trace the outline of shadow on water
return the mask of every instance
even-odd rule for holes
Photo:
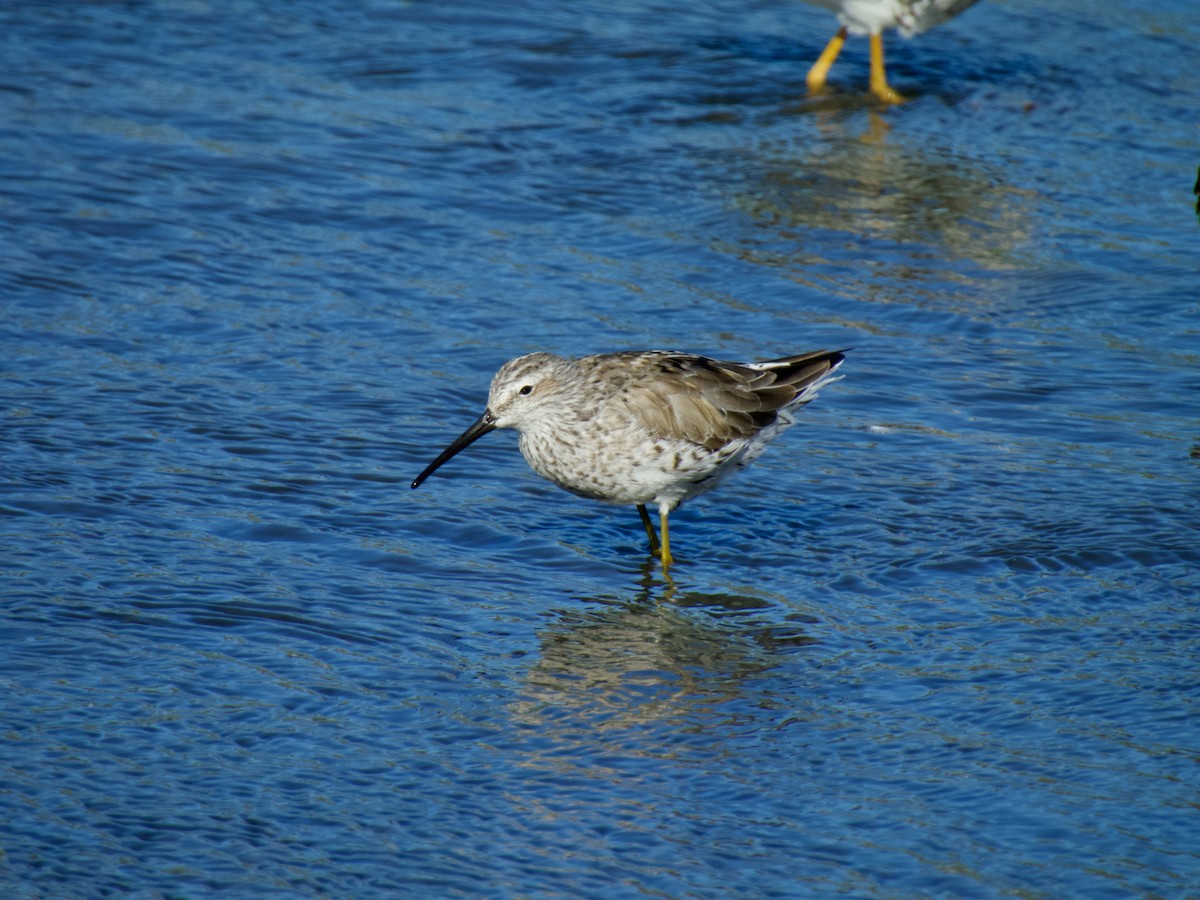
[[[804,120],[812,130],[786,142],[775,142],[755,147],[745,166],[746,183],[731,202],[765,230],[760,237],[726,249],[751,262],[801,272],[818,272],[832,261],[867,264],[874,269],[894,262],[902,278],[906,269],[944,271],[944,258],[966,260],[991,271],[1011,271],[1027,263],[1034,229],[1031,207],[1037,199],[1031,191],[1008,182],[1003,171],[923,135],[907,134],[878,111],[851,117],[837,109],[815,109]]]
[[[577,727],[581,716],[592,728],[616,729],[662,721],[686,723],[689,730],[701,730],[736,713],[739,701],[745,700],[746,686],[780,664],[781,655],[817,644],[818,640],[805,629],[815,621],[797,613],[780,622],[776,605],[763,597],[727,592],[692,591],[658,575],[656,560],[649,559],[643,564],[639,590],[627,598],[608,595],[585,598],[589,607],[562,611],[539,634],[540,659],[528,670],[523,698],[514,705],[515,717],[526,724],[545,723],[565,715],[570,727]]]

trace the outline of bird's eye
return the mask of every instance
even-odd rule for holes
[[[523,396],[531,393],[533,389],[531,385],[524,385],[519,389],[518,394]]]

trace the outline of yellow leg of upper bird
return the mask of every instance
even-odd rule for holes
[[[903,103],[905,98],[889,86],[887,82],[884,60],[882,33],[870,34],[870,91],[885,102],[893,104]]]
[[[665,573],[673,561],[669,548],[668,512],[660,508],[661,553],[660,554]]]
[[[817,92],[824,88],[828,74],[834,62],[843,48],[847,35],[847,27],[842,27],[829,42],[817,60],[810,69],[807,75],[807,84],[810,91]]]
[[[653,525],[645,506],[641,504],[637,504],[637,509],[640,516],[648,537],[652,554],[658,555],[660,547],[658,539],[655,533]]]

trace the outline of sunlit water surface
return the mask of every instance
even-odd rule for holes
[[[804,73],[836,25],[826,11],[785,0],[699,3],[152,2],[13,4],[0,11],[1,284],[0,884],[6,897],[174,896],[1181,897],[1200,884],[1196,813],[1200,555],[1200,291],[1194,199],[1200,10],[1194,3],[988,2],[913,42],[888,42],[893,82],[912,102],[887,110],[866,99],[866,42],[851,41],[823,97],[805,98]],[[413,493],[410,479],[481,411],[491,373],[508,357],[536,349],[570,354],[662,346],[749,360],[822,347],[853,347],[839,381],[742,477],[673,516],[674,583],[647,556],[636,515],[567,496],[529,473],[509,432],[485,438]]]

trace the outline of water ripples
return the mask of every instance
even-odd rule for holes
[[[0,14],[7,53],[0,191],[5,318],[0,328],[0,521],[5,742],[0,750],[5,891],[12,896],[235,893],[422,896],[552,894],[701,896],[1177,893],[1200,869],[1190,841],[1198,530],[1195,333],[1191,141],[1179,98],[1196,96],[1194,17],[1175,10],[981,4],[959,23],[888,51],[914,102],[884,111],[860,97],[866,55],[848,50],[843,79],[826,97],[805,98],[802,74],[833,26],[827,12],[795,4],[588,7],[325,5],[242,3],[230,11],[168,4],[19,7]],[[851,347],[846,374],[739,480],[673,515],[674,581],[663,581],[633,511],[583,503],[534,478],[508,434],[481,441],[415,494],[409,480],[481,410],[493,371],[518,352],[674,347],[736,358],[766,357],[822,345]],[[1066,22],[1093,48],[1086,60],[1061,42]]]

